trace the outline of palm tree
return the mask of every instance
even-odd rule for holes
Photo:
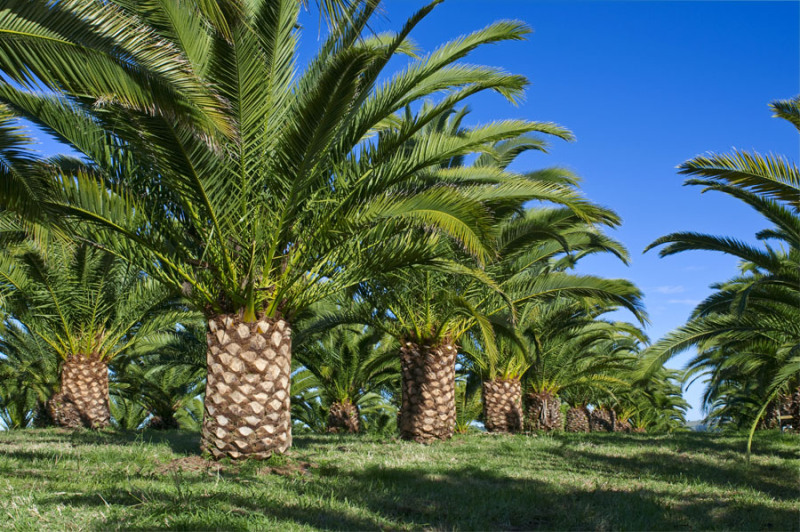
[[[71,0],[33,7],[15,6],[0,19],[0,31],[25,36],[0,43],[0,70],[24,85],[26,72],[32,72],[55,91],[46,97],[8,85],[0,86],[0,101],[85,155],[93,164],[74,168],[45,206],[93,224],[80,234],[137,262],[153,276],[182,289],[208,319],[209,362],[202,446],[216,457],[263,457],[286,450],[291,442],[289,398],[292,319],[306,307],[344,288],[368,280],[376,270],[389,271],[413,264],[436,262],[437,240],[450,235],[480,260],[487,257],[483,197],[511,189],[524,190],[526,184],[502,172],[441,172],[437,163],[478,150],[488,143],[538,129],[561,134],[555,125],[506,120],[478,127],[459,137],[420,136],[418,131],[473,94],[491,89],[515,101],[527,81],[494,68],[457,63],[481,44],[520,39],[530,30],[518,22],[499,22],[446,44],[426,56],[416,57],[407,36],[436,3],[423,8],[396,34],[369,35],[366,29],[378,2],[354,3],[344,16],[332,22],[328,38],[308,67],[295,76],[298,4],[295,0],[236,3],[185,2],[156,6],[110,1],[96,7]],[[444,94],[440,102],[406,118],[397,112],[433,93]],[[408,66],[378,85],[389,61],[400,53],[413,55]],[[98,80],[75,79],[72,68],[87,56]]]
[[[26,241],[6,249],[0,259],[0,297],[9,320],[36,339],[37,345],[46,344],[51,353],[60,358],[59,392],[47,400],[50,415],[57,425],[73,427],[82,426],[96,428],[107,426],[109,422],[108,389],[108,363],[121,354],[145,343],[152,349],[169,340],[176,323],[190,316],[173,304],[173,294],[153,279],[143,276],[139,270],[107,253],[88,246],[53,240],[47,247],[46,253],[33,242]]]
[[[637,327],[628,323],[602,320],[599,316],[616,309],[612,304],[589,304],[585,301],[563,299],[553,304],[533,306],[521,330],[529,347],[530,364],[522,380],[530,391],[525,398],[527,403],[526,423],[530,428],[540,430],[557,430],[562,428],[560,405],[562,395],[574,412],[569,416],[575,418],[570,424],[584,431],[586,408],[589,403],[603,403],[613,396],[614,389],[627,387],[630,382],[620,377],[620,372],[630,368],[635,359],[639,342],[646,342],[646,335]],[[601,404],[595,410],[599,416],[604,410]]]
[[[7,429],[24,428],[32,425],[41,426],[49,425],[51,421],[47,412],[46,403],[58,390],[58,360],[49,345],[23,327],[20,323],[13,319],[4,320],[2,333],[0,337],[0,410],[0,418]]]
[[[751,398],[760,405],[752,419],[752,431],[769,405],[781,394],[792,394],[798,385],[800,330],[797,325],[800,303],[800,219],[797,214],[800,203],[800,173],[796,166],[779,156],[763,156],[757,153],[735,152],[731,154],[698,157],[681,165],[681,173],[700,177],[687,180],[685,184],[701,186],[708,190],[722,192],[748,204],[767,219],[773,226],[756,234],[756,238],[766,243],[762,249],[734,239],[694,233],[676,233],[659,238],[646,249],[668,243],[660,252],[661,257],[689,250],[709,250],[718,251],[741,259],[741,274],[728,282],[715,285],[716,292],[698,305],[687,323],[652,346],[647,353],[651,363],[649,371],[690,346],[697,345],[700,353],[690,364],[693,372],[710,372],[712,376],[711,394],[707,396],[708,403],[730,395],[731,385],[752,392]],[[800,129],[800,97],[790,100],[774,102],[770,105],[777,116],[786,119]],[[776,246],[765,242],[778,242]]]
[[[113,379],[110,392],[120,415],[125,417],[124,423],[121,418],[114,419],[121,425],[133,425],[137,419],[139,424],[129,428],[137,428],[146,422],[146,429],[165,430],[181,428],[185,430],[200,430],[203,411],[202,393],[205,382],[205,328],[202,320],[182,321],[180,330],[175,333],[169,343],[164,344],[154,353],[153,348],[145,343],[138,349],[132,349],[124,356],[118,357],[112,365]],[[112,417],[116,417],[112,405]]]
[[[514,313],[494,316],[493,324],[503,335],[487,336],[482,341],[477,335],[465,348],[483,382],[484,420],[488,430],[521,431],[521,414],[522,377],[534,362],[535,343],[519,337],[519,333],[532,325],[530,321],[541,312],[541,308],[552,309],[571,301],[581,301],[626,306],[643,320],[638,290],[626,281],[568,274],[565,270],[574,267],[580,259],[594,253],[610,252],[626,262],[627,253],[622,245],[602,234],[596,226],[567,208],[541,208],[527,210],[522,216],[512,215],[499,224],[499,242],[500,259],[488,269],[514,302]],[[614,214],[608,211],[598,210],[594,221],[611,225],[618,223]],[[557,412],[557,403],[552,401],[551,410]]]
[[[361,431],[362,410],[389,389],[397,375],[396,345],[392,338],[351,327],[342,326],[329,330],[320,338],[303,339],[295,349],[296,359],[305,369],[294,376],[308,381],[305,387],[315,389],[323,407],[327,412],[325,430],[331,432],[357,433]],[[309,379],[306,373],[314,377]]]

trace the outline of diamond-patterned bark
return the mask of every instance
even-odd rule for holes
[[[616,415],[614,411],[603,407],[599,407],[594,409],[591,414],[590,423],[592,432],[612,432],[615,430],[616,420]]]
[[[456,417],[455,400],[455,370],[456,348],[451,345],[434,346],[420,345],[408,342],[400,349],[402,378],[402,401],[398,421],[401,438],[423,443],[450,438],[454,431]]]
[[[521,384],[519,379],[496,379],[483,382],[483,399],[484,425],[489,432],[500,432],[515,433],[522,430]]]
[[[223,457],[264,459],[275,453],[282,453],[290,447],[292,441],[290,411],[291,329],[285,320],[262,319],[254,323],[244,323],[235,315],[223,315],[209,320],[207,363],[208,367],[202,437],[202,448],[218,459]]]
[[[614,426],[614,432],[624,432],[628,433],[632,432],[632,427],[628,420],[617,417],[616,416]]]
[[[566,422],[565,427],[567,432],[572,432],[576,433],[583,432],[585,433],[590,432],[590,413],[586,407],[582,406],[583,407],[574,407],[569,409],[566,414]]]
[[[560,399],[556,396],[545,392],[543,393],[531,393],[526,396],[526,402],[527,406],[525,420],[526,425],[529,430],[539,430],[550,431],[562,429],[563,421],[560,406]]]
[[[348,400],[341,402],[334,402],[329,409],[327,431],[333,433],[358,433],[360,429],[359,412],[358,407]]]
[[[69,357],[62,365],[60,379],[61,387],[60,392],[50,399],[47,405],[51,419],[58,426],[72,428],[102,428],[108,426],[110,422],[108,382],[108,365],[96,354],[88,355],[76,354]]]

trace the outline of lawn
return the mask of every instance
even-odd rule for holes
[[[0,527],[37,530],[152,529],[391,529],[525,530],[530,529],[724,529],[777,530],[800,529],[800,439],[795,435],[768,433],[758,435],[750,465],[744,460],[744,437],[693,433],[657,436],[616,434],[514,436],[468,435],[428,446],[392,440],[338,436],[297,436],[290,454],[262,463],[209,463],[198,457],[198,434],[183,432],[68,432],[55,429],[0,432]]]

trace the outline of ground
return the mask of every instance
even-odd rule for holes
[[[616,434],[514,436],[468,435],[427,446],[394,440],[349,436],[297,436],[290,454],[259,463],[210,463],[198,456],[199,435],[185,432],[70,432],[53,429],[0,432],[0,528],[78,530],[175,528],[180,529],[263,530],[338,529],[361,530],[451,529],[468,530],[589,529],[593,530],[712,529],[780,530],[800,529],[800,436],[771,432],[758,435],[750,464],[744,459],[744,437],[691,433],[656,436]]]

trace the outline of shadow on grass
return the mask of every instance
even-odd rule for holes
[[[281,480],[282,488],[292,496],[285,498],[262,495],[255,488],[251,496],[238,493],[213,493],[206,490],[210,481],[202,478],[183,479],[184,487],[176,490],[166,486],[148,492],[142,497],[121,495],[103,500],[96,496],[65,497],[52,503],[84,506],[141,505],[136,511],[107,516],[96,528],[148,529],[160,521],[177,528],[239,530],[288,522],[325,529],[362,530],[383,528],[532,530],[537,529],[643,529],[662,530],[726,528],[788,529],[797,525],[797,512],[773,509],[758,503],[732,503],[712,496],[674,502],[679,492],[647,489],[626,491],[595,485],[580,488],[562,486],[557,482],[507,477],[476,467],[453,468],[444,473],[432,474],[424,468],[392,468],[372,467],[355,473],[328,466],[316,479],[304,482]],[[347,510],[331,509],[324,501],[337,499],[341,502],[346,496],[349,506]]]
[[[200,454],[200,434],[195,432],[169,430],[169,431],[146,430],[136,431],[120,431],[104,430],[100,431],[84,430],[75,430],[68,435],[72,445],[121,445],[146,444],[167,444],[173,452],[180,454]]]
[[[798,497],[790,486],[797,475],[791,464],[746,466],[743,462],[722,468],[712,460],[726,457],[738,443],[723,441],[705,444],[693,435],[662,437],[613,435],[616,450],[604,453],[612,435],[552,436],[555,444],[528,449],[509,437],[494,449],[502,455],[487,457],[486,465],[463,465],[456,462],[367,467],[330,461],[308,476],[283,477],[258,475],[259,464],[243,463],[218,477],[201,472],[162,475],[142,470],[108,480],[103,489],[87,487],[87,493],[46,493],[35,502],[40,509],[68,506],[86,508],[97,515],[93,528],[137,530],[160,528],[241,530],[285,527],[287,523],[336,530],[395,529],[401,528],[530,530],[535,529],[797,529],[799,512],[776,508],[749,496],[732,499],[733,493],[752,488],[783,502]],[[183,432],[105,433],[74,433],[75,443],[125,445],[141,442],[166,443],[179,452],[197,453],[197,435]],[[358,441],[352,437],[304,436],[296,438],[293,453],[302,458],[321,449],[344,447],[357,451]],[[531,459],[524,472],[502,474],[490,465],[502,462],[504,455]],[[21,461],[53,458],[53,452],[17,450],[13,457]],[[712,488],[694,489],[688,497],[686,479],[708,484]],[[564,469],[549,476],[540,473],[550,461]],[[459,441],[439,444],[456,449]],[[626,482],[606,482],[611,475]]]

